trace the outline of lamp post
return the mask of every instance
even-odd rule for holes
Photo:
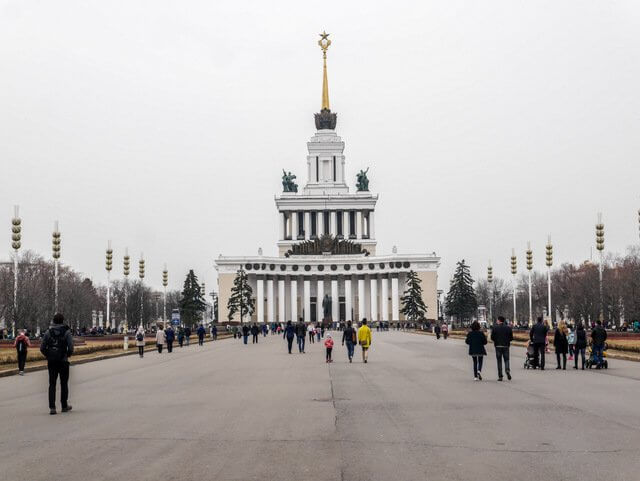
[[[130,273],[130,257],[128,254],[128,248],[125,248],[125,254],[123,260],[124,287],[124,299],[125,303],[124,316],[124,323],[123,330],[124,336],[123,345],[123,349],[126,350],[128,349],[128,277]]]
[[[111,242],[109,239],[108,246],[106,252],[106,259],[105,268],[107,272],[107,293],[106,316],[105,328],[111,329],[110,304],[110,274],[112,267],[113,251],[111,246]]]
[[[17,299],[18,291],[18,264],[19,250],[21,246],[21,219],[19,216],[19,206],[15,205],[14,208],[14,216],[12,220],[12,247],[14,250],[14,288],[12,334],[15,339],[17,317],[18,313],[18,303]]]
[[[203,282],[200,286],[200,294],[203,300],[204,301],[205,301],[205,307],[203,313],[203,325],[206,325],[206,300],[205,300],[206,292],[205,283]]]
[[[598,220],[596,226],[596,247],[599,252],[599,319],[602,323],[604,320],[603,293],[603,261],[604,239],[604,225],[602,222],[602,213],[598,213]]]
[[[163,321],[166,325],[166,309],[167,293],[168,277],[168,273],[167,266],[165,263],[164,268],[162,275],[162,283],[164,291],[163,308]]]
[[[548,283],[548,301],[547,310],[549,318],[550,323],[552,326],[551,294],[551,268],[553,264],[553,246],[551,242],[551,236],[548,236],[548,241],[546,247],[546,260]]]
[[[517,281],[516,277],[517,271],[517,259],[515,253],[515,249],[512,249],[511,264],[511,272],[513,276],[513,319],[512,323],[515,327],[517,313],[516,308],[516,295]]]
[[[493,292],[493,272],[491,264],[491,262],[489,259],[487,270],[487,281],[489,285],[489,317],[491,321],[491,325],[493,322],[492,308]]]
[[[139,264],[140,291],[140,326],[143,326],[143,296],[144,292],[143,285],[143,281],[145,274],[145,262],[144,257],[142,252],[141,254]]]
[[[529,317],[529,327],[531,328],[533,324],[532,313],[532,276],[531,272],[533,267],[533,256],[530,243],[529,241],[527,244],[526,258],[526,262],[528,273],[528,283]]]
[[[61,252],[61,235],[59,229],[58,221],[55,221],[54,226],[54,230],[52,234],[52,256],[54,260],[54,310],[56,314],[58,311],[58,303],[59,281],[59,260]]]

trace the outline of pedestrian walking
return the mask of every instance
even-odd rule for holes
[[[543,322],[543,317],[538,317],[535,325],[531,328],[529,337],[533,345],[534,353],[534,362],[533,369],[539,368],[544,371],[545,363],[545,344],[547,339],[548,327]]]
[[[307,328],[309,338],[309,342],[311,343],[314,343],[315,335],[315,330],[313,324],[310,323]]]
[[[252,340],[252,344],[254,344],[258,343],[259,337],[259,335],[258,337],[260,331],[259,328],[255,322],[251,328]]]
[[[561,320],[558,325],[556,329],[554,334],[554,338],[553,342],[555,350],[557,362],[557,370],[561,369],[566,370],[566,366],[568,349],[569,345],[567,336],[568,330],[565,321]],[[562,367],[560,361],[562,356]]]
[[[434,332],[436,336],[437,341],[438,340],[440,339],[441,329],[440,325],[437,322],[434,327]]]
[[[140,359],[144,357],[145,341],[145,331],[142,325],[140,325],[137,330],[136,333],[135,337],[136,341],[136,346],[138,349]]]
[[[571,329],[568,325],[567,327],[568,331],[568,337],[567,335],[569,351],[569,356],[568,360],[571,361],[574,359],[575,349],[576,339],[575,330]]]
[[[445,341],[448,337],[448,332],[449,334],[447,322],[443,323],[441,330],[442,330],[442,334]]]
[[[238,328],[237,326],[233,326],[232,331],[234,340],[235,339],[238,337],[239,333]]]
[[[188,326],[186,326],[184,330],[185,340],[186,347],[187,346],[191,345],[190,344],[191,328]]]
[[[320,341],[322,337],[323,339],[324,337],[325,331],[325,327],[323,323],[319,323],[316,325],[317,333],[317,340]]]
[[[352,363],[354,352],[354,347],[357,342],[357,335],[356,331],[352,325],[352,321],[348,321],[347,326],[343,331],[342,342],[342,346],[346,343],[348,354],[349,362]]]
[[[217,326],[213,323],[212,322],[211,329],[211,336],[213,341],[216,341],[217,339]]]
[[[178,336],[177,334],[178,341],[180,348],[182,348],[184,343],[185,335],[184,327],[180,326],[178,328]]]
[[[19,333],[14,342],[14,346],[16,350],[17,356],[19,375],[24,375],[24,371],[27,357],[27,353],[28,349],[31,345],[29,339],[25,334],[24,330],[20,330]]]
[[[326,362],[331,364],[332,360],[332,353],[334,342],[331,335],[329,333],[324,343],[326,350]]]
[[[288,320],[286,325],[283,336],[287,341],[288,347],[288,353],[292,355],[292,347],[295,334],[295,329],[290,320]]]
[[[245,323],[242,327],[242,335],[243,341],[245,345],[248,344],[248,338],[250,330],[249,326],[246,324]]]
[[[204,340],[206,332],[206,330],[203,325],[204,324],[200,324],[197,330],[198,342],[199,346],[201,346],[204,344]]]
[[[581,322],[576,325],[575,337],[574,364],[574,369],[578,370],[578,357],[581,356],[582,363],[581,368],[583,371],[585,368],[585,354],[587,345],[587,341],[586,332]]]
[[[68,390],[68,382],[70,373],[68,357],[72,356],[74,350],[73,343],[73,338],[69,327],[63,324],[64,318],[63,314],[58,313],[53,316],[53,323],[45,333],[41,341],[40,350],[47,360],[47,365],[49,376],[49,388],[48,392],[50,413],[52,415],[56,415],[56,402],[55,404],[57,379],[60,378],[61,401],[62,412],[66,412],[71,411],[72,407],[68,402],[69,391]]]
[[[495,349],[497,361],[498,375],[498,381],[503,381],[503,360],[505,370],[508,380],[512,379],[510,371],[510,344],[513,339],[513,332],[511,326],[507,325],[503,316],[499,316],[496,324],[492,327],[491,334],[491,340],[493,341]]]
[[[596,321],[596,326],[592,330],[591,334],[593,355],[596,366],[596,369],[600,369],[602,366],[604,361],[603,354],[605,342],[607,338],[607,334],[606,330],[602,326],[601,320]]]
[[[156,335],[156,346],[159,354],[161,354],[163,350],[164,345],[166,345],[166,334],[163,329],[163,326],[159,325],[158,328]]]
[[[480,325],[478,321],[474,321],[471,326],[471,330],[467,334],[465,342],[469,347],[468,353],[472,358],[473,362],[474,378],[475,381],[483,380],[481,374],[483,363],[483,358],[486,354],[485,346],[487,343],[487,339],[484,333],[480,329]]]
[[[299,353],[305,353],[306,327],[301,317],[295,327],[296,329],[296,335]]]
[[[369,350],[372,340],[371,331],[367,324],[367,318],[363,318],[361,327],[358,330],[358,341],[362,349],[362,359],[364,363],[368,363],[368,354]]]
[[[172,350],[173,343],[175,339],[175,332],[171,326],[169,325],[165,330],[166,341],[167,345],[167,352],[171,354]]]

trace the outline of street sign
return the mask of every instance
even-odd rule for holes
[[[179,310],[176,309],[172,311],[171,318],[171,324],[174,325],[179,325],[180,323],[180,314]]]

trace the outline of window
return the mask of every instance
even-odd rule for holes
[[[304,218],[304,212],[297,212],[296,214],[298,217],[298,230],[297,234],[298,238],[304,238],[305,233]]]
[[[310,234],[311,232],[311,238],[317,237],[317,219],[316,212],[311,212],[310,215],[311,229]]]
[[[355,238],[356,236],[356,212],[354,211],[349,211],[349,238]]]
[[[343,237],[343,219],[344,219],[343,215],[343,211],[338,211],[336,212],[337,226],[337,231],[336,233],[338,237]]]
[[[319,176],[319,158],[320,157],[316,156],[316,182],[318,182],[320,181]]]
[[[363,238],[367,239],[370,238],[369,217],[369,212],[367,211],[368,212],[363,212],[363,221],[364,225],[363,234]]]
[[[330,212],[328,211],[324,211],[323,214],[323,232],[327,236],[330,232]]]
[[[333,180],[334,182],[337,180],[336,163],[336,156],[333,156]]]

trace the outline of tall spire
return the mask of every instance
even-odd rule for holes
[[[327,69],[326,58],[326,54],[327,50],[331,44],[331,41],[328,37],[330,36],[324,31],[320,36],[321,38],[318,42],[318,44],[322,50],[323,54],[323,76],[322,99],[322,110],[330,110],[329,102],[328,83]]]

